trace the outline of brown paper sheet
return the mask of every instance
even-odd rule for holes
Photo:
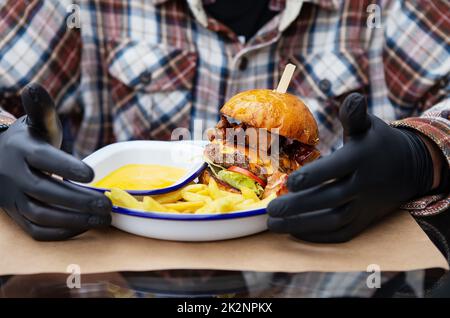
[[[0,275],[66,272],[69,264],[79,264],[82,273],[92,273],[116,271],[141,271],[167,269],[211,269],[290,272],[319,271],[339,272],[344,271],[366,271],[369,264],[378,264],[382,271],[399,271],[430,268],[449,268],[444,257],[432,243],[410,215],[406,212],[398,212],[351,241],[343,244],[314,244],[296,241],[285,235],[278,235],[267,232],[249,237],[219,242],[189,243],[161,241],[135,236],[112,228],[104,231],[90,231],[74,239],[62,242],[35,242],[24,233],[0,210]]]

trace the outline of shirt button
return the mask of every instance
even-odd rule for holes
[[[248,58],[244,57],[241,60],[240,64],[239,65],[239,70],[241,71],[245,71],[247,69],[248,63]]]
[[[329,93],[331,89],[331,83],[328,79],[324,79],[319,81],[319,87],[321,91],[325,93]]]
[[[150,73],[145,72],[141,74],[139,79],[142,84],[148,84],[150,83],[152,78],[152,74]]]

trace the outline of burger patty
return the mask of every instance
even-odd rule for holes
[[[249,171],[263,180],[267,182],[267,178],[273,173],[273,165],[269,165],[269,168],[259,164],[253,160],[253,161],[244,153],[238,148],[227,147],[227,149],[232,150],[224,153],[220,144],[212,143],[205,147],[204,155],[215,164],[227,169],[233,166],[237,166]],[[284,173],[290,173],[300,167],[297,161],[290,158],[285,152],[279,154],[277,168],[280,171]],[[246,149],[245,147],[240,149]]]
[[[232,166],[238,166],[247,170],[259,176],[261,175],[261,168],[256,165],[250,165],[250,161],[248,157],[244,154],[236,149],[231,153],[223,153],[219,144],[210,143],[206,146],[204,153],[212,162],[225,168],[229,168]]]

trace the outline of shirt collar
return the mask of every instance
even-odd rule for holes
[[[282,32],[296,19],[300,12],[302,6],[305,2],[309,2],[330,10],[338,10],[341,0],[271,0],[270,3],[271,8],[281,12],[281,19],[277,31]],[[204,9],[203,5],[206,1],[210,3],[216,0],[183,0],[187,2],[191,12],[199,23],[204,27],[208,27],[208,17]],[[159,5],[171,1],[176,1],[174,0],[153,0],[154,5]]]
[[[323,8],[331,10],[336,10],[338,9],[340,4],[340,0],[306,0],[303,2],[309,2],[317,5]],[[281,11],[285,8],[287,0],[271,0],[269,4],[271,10],[276,11]],[[170,1],[175,1],[173,0],[152,0],[155,5],[160,5]],[[208,4],[213,3],[216,1],[214,0],[202,0],[203,4]]]

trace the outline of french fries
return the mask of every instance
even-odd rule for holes
[[[167,212],[171,212],[171,209],[158,202],[158,201],[149,196],[145,196],[144,198],[143,196],[143,209],[146,211],[152,211]]]
[[[182,197],[185,201],[192,202],[199,202],[210,203],[212,200],[209,196],[191,192],[184,192],[182,193]]]
[[[247,188],[243,188],[241,191],[242,195],[243,196],[245,200],[251,200],[258,203],[259,199],[254,191],[251,191],[251,190]]]
[[[171,208],[179,212],[193,213],[194,212],[198,209],[204,206],[204,202],[200,201],[197,201],[193,202],[180,202],[167,204],[167,207]]]
[[[274,194],[262,200],[251,190],[246,188],[241,189],[241,194],[233,193],[222,190],[220,190],[215,180],[211,178],[208,185],[204,184],[190,184],[179,190],[170,193],[136,198],[124,191],[119,189],[112,189],[104,194],[117,206],[150,212],[182,213],[201,214],[206,214],[227,213],[244,210],[262,208],[268,206],[266,205],[277,196]]]
[[[133,209],[141,209],[143,208],[143,204],[134,197],[128,193],[120,189],[114,188],[112,188],[110,192],[106,192],[105,195],[111,200],[114,205]]]
[[[180,191],[184,192],[199,192],[207,189],[207,186],[204,184],[191,184],[185,187]]]
[[[182,199],[182,195],[181,190],[179,190],[177,191],[171,192],[166,194],[158,195],[154,195],[153,198],[157,201],[162,204],[169,203],[174,203]]]

